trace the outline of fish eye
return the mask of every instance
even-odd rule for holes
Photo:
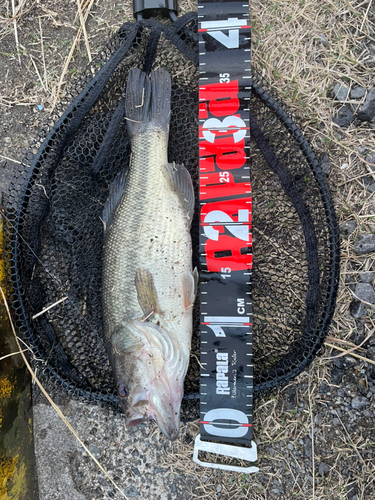
[[[127,396],[128,392],[124,384],[120,383],[119,385],[118,383],[117,390],[118,396],[121,398],[125,398]]]

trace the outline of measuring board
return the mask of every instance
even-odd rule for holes
[[[200,239],[201,271],[200,279],[201,317],[200,434],[195,441],[194,460],[204,466],[257,473],[257,467],[246,468],[200,461],[198,451],[209,451],[254,462],[257,457],[256,446],[252,439],[252,403],[253,393],[251,285],[252,251],[251,223],[252,211],[249,156],[250,139],[249,120],[249,106],[251,86],[251,68],[249,3],[227,0],[221,2],[198,0],[199,81],[199,161],[200,183]]]

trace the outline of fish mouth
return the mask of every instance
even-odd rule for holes
[[[126,406],[124,407],[126,418],[125,424],[128,429],[136,426],[149,419],[155,420],[161,431],[169,440],[173,441],[177,439],[179,433],[180,423],[180,411],[181,399],[178,395],[174,394],[168,390],[164,386],[162,390],[145,393],[144,391],[136,392]]]
[[[177,412],[173,411],[172,407],[168,413],[162,411],[158,411],[156,407],[151,404],[150,405],[147,412],[142,413],[133,408],[129,408],[126,414],[126,427],[129,428],[135,427],[149,419],[156,421],[161,431],[166,437],[172,441],[177,439],[179,432],[180,423],[179,412],[179,407]]]
[[[163,434],[172,441],[176,440],[178,436],[180,427],[180,410],[183,393],[183,388],[181,383],[177,381],[172,382],[163,370],[161,377],[154,381],[154,389],[150,395],[149,416],[155,420]]]
[[[138,410],[136,407],[130,407],[126,412],[126,420],[125,425],[129,428],[134,427],[140,424],[145,421],[148,417],[148,402],[147,400],[147,405],[140,406]]]
[[[126,421],[126,427],[130,428],[132,427],[136,427],[147,419],[147,417],[140,415],[133,415],[133,416],[128,418]]]

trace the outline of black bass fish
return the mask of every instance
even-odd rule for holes
[[[167,151],[169,130],[171,83],[169,73],[163,69],[154,70],[149,77],[138,69],[132,69],[128,77],[125,102],[127,127],[132,153],[129,175],[120,174],[111,187],[103,215],[105,234],[103,262],[102,296],[104,327],[108,353],[117,386],[117,391],[125,412],[127,426],[137,425],[146,418],[154,419],[163,433],[171,440],[177,439],[180,423],[180,407],[183,394],[183,382],[188,368],[192,331],[192,311],[196,293],[197,271],[192,269],[192,249],[190,231],[194,205],[194,193],[191,178],[184,166],[168,163]]]

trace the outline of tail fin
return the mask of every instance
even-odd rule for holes
[[[137,68],[133,68],[129,73],[127,83],[125,103],[128,133],[130,138],[146,130],[150,124],[168,132],[169,127],[170,115],[171,82],[169,73],[165,70],[161,68],[152,72],[150,78],[143,72]]]

